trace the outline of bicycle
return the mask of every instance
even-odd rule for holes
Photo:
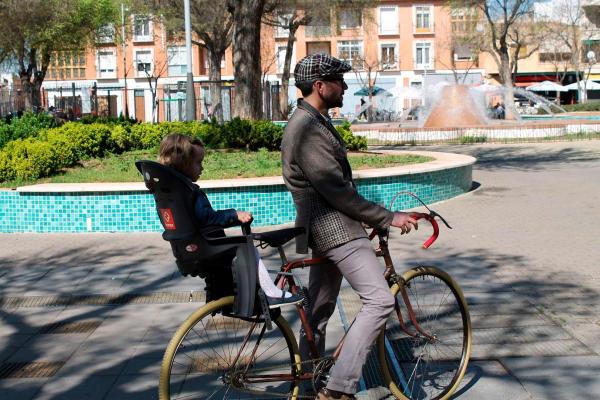
[[[314,390],[326,380],[328,371],[335,361],[344,341],[343,336],[332,356],[326,357],[318,353],[306,313],[306,303],[296,307],[304,331],[310,347],[311,359],[302,361],[294,333],[279,309],[272,310],[269,319],[259,316],[252,318],[230,317],[230,311],[235,297],[229,296],[208,303],[192,313],[178,329],[167,346],[161,367],[158,396],[161,400],[191,398],[215,399],[236,398],[256,398],[313,399],[316,395],[299,392],[302,382],[311,382]],[[388,245],[389,232],[372,229],[369,239],[379,238],[376,254],[385,260],[384,275],[396,300],[395,312],[388,319],[377,340],[377,356],[385,383],[393,395],[399,399],[447,399],[456,391],[465,373],[470,356],[472,341],[471,323],[466,301],[458,284],[445,271],[429,266],[419,266],[399,274],[395,271]],[[329,262],[321,258],[303,259],[288,261],[282,246],[299,233],[298,227],[276,231],[252,234],[259,245],[277,248],[282,264],[276,283],[294,293],[304,289],[297,285],[292,272],[296,268],[317,267]],[[440,215],[428,208],[429,214],[422,215],[433,226],[433,234],[422,246],[427,249],[436,239],[439,233],[436,217],[451,228]],[[250,233],[249,224],[244,230]]]

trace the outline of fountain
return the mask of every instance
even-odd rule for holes
[[[488,121],[481,106],[481,102],[476,102],[472,92],[468,85],[443,85],[437,90],[433,90],[435,100],[426,103],[432,104],[429,112],[425,115],[423,127],[426,128],[451,127],[465,127],[486,125]]]

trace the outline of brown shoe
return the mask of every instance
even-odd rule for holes
[[[331,390],[326,388],[322,388],[319,392],[316,398],[316,400],[354,400],[357,398],[353,395]]]

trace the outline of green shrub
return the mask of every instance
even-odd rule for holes
[[[131,126],[131,136],[133,148],[138,149],[144,149],[153,148],[159,145],[163,138],[170,133],[169,130],[168,123],[165,123],[154,125],[150,123],[139,123]]]
[[[9,144],[0,150],[0,182],[8,181],[15,179],[15,173],[12,161],[12,149],[10,149],[11,145]]]
[[[47,176],[56,170],[56,161],[52,147],[48,142],[34,139],[35,138],[26,138],[14,140],[7,144],[0,154],[0,180],[4,181],[16,179],[36,179],[40,177]]]
[[[77,128],[77,124],[65,124],[60,128],[50,129],[45,134],[45,139],[52,147],[58,168],[72,166],[79,161],[79,154],[77,150],[75,142],[71,138],[72,131]]]
[[[32,138],[28,138],[17,141],[17,150],[13,157],[12,163],[15,171],[15,175],[17,179],[35,179],[49,175],[57,169],[56,161],[51,144],[45,141],[36,140]]]
[[[588,101],[587,103],[573,104],[565,105],[561,106],[568,112],[581,111],[600,111],[600,101]]]
[[[7,124],[0,120],[0,148],[1,148],[12,139],[12,127],[8,124]]]
[[[131,132],[122,125],[117,124],[112,127],[110,134],[110,137],[108,142],[109,148],[112,152],[120,153],[128,150],[134,147],[134,144]]]
[[[221,148],[226,147],[226,144],[221,133],[221,129],[219,125],[215,123],[198,123],[193,125],[193,129],[191,133],[192,136],[200,138],[208,148]]]
[[[249,149],[253,146],[252,135],[252,125],[250,121],[241,119],[237,117],[221,125],[221,133],[223,141],[226,147],[235,148],[245,148]]]
[[[56,121],[52,116],[44,112],[38,113],[26,112],[21,117],[11,119],[10,124],[0,123],[0,147],[4,146],[7,142],[22,138],[35,137],[43,130],[57,126]]]
[[[336,126],[336,129],[341,136],[346,145],[347,149],[352,151],[363,150],[367,148],[367,142],[366,138],[360,136],[356,136],[352,133],[351,128],[351,124],[346,120],[342,125]]]
[[[283,134],[283,128],[268,120],[258,120],[252,122],[251,134],[252,140],[252,149],[259,148],[266,148],[272,150],[276,150],[280,148]]]
[[[483,143],[487,141],[487,137],[485,136],[461,136],[460,139],[460,143],[463,144]]]

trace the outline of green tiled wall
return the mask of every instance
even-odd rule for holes
[[[0,191],[0,232],[10,233],[17,232],[139,232],[162,231],[156,212],[152,196],[146,192],[36,193],[28,193],[12,191]],[[472,166],[462,167],[426,173],[357,180],[356,183],[359,190],[366,198],[377,203],[387,205],[398,191],[408,190],[417,194],[428,204],[453,197],[469,190],[472,182]],[[206,192],[215,209],[233,208],[250,211],[254,214],[254,226],[274,225],[292,222],[295,217],[295,209],[290,195],[284,185],[217,189],[207,189]],[[400,196],[393,206],[396,210],[409,208],[418,205],[416,201],[408,196]]]

